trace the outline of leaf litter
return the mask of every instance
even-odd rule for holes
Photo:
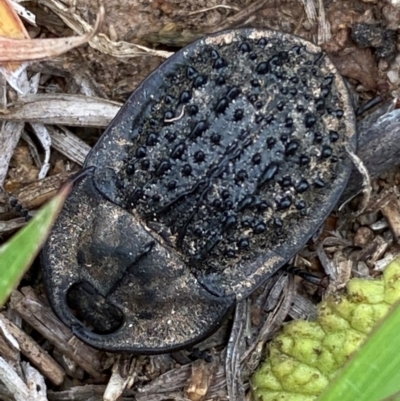
[[[400,63],[396,53],[378,57],[373,43],[361,46],[351,38],[354,24],[378,25],[386,33],[400,22],[400,10],[395,2],[367,2],[356,0],[338,3],[312,0],[214,1],[183,2],[176,0],[132,1],[128,3],[117,0],[106,3],[104,21],[97,36],[91,37],[99,6],[87,0],[70,1],[44,0],[30,10],[30,3],[25,5],[26,10],[37,16],[35,25],[23,25],[30,39],[24,33],[18,53],[12,38],[0,41],[4,50],[14,46],[14,68],[5,71],[2,65],[0,121],[1,125],[0,182],[4,190],[0,195],[0,237],[3,243],[25,222],[18,212],[9,206],[9,195],[16,196],[22,207],[32,213],[54,194],[64,181],[80,168],[85,156],[133,89],[166,58],[179,48],[206,34],[220,29],[247,26],[276,29],[297,34],[322,46],[349,82],[356,109],[380,97],[377,105],[360,116],[361,138],[359,156],[365,163],[372,179],[371,198],[362,214],[356,215],[361,206],[361,197],[356,197],[328,218],[318,239],[309,242],[295,259],[295,265],[323,277],[325,268],[335,268],[335,287],[342,288],[350,276],[377,276],[381,270],[399,251],[399,195],[400,172],[396,166],[400,151],[396,146]],[[321,297],[314,285],[280,273],[239,307],[231,318],[216,334],[193,349],[164,355],[138,356],[109,354],[92,349],[75,338],[54,316],[45,299],[39,273],[34,264],[2,313],[1,320],[7,319],[18,328],[12,333],[0,334],[0,353],[21,381],[27,366],[20,363],[20,352],[9,342],[9,335],[22,343],[24,332],[50,363],[59,366],[65,380],[57,387],[43,369],[31,380],[40,386],[46,376],[48,389],[39,396],[44,400],[165,400],[223,400],[248,398],[250,376],[262,359],[264,344],[278,332],[284,319],[313,316],[315,311],[314,297]],[[43,43],[57,44],[56,38],[69,46],[83,40],[90,42],[65,54],[52,53]],[[369,146],[379,135],[380,159],[387,161],[375,172],[373,163],[368,164]],[[351,179],[345,202],[361,189],[360,176]],[[0,399],[12,400],[11,387],[4,382],[0,387]],[[54,57],[33,63],[24,61],[33,57]],[[45,144],[38,142],[34,132],[41,132]],[[34,40],[43,42],[35,48],[30,47]]]

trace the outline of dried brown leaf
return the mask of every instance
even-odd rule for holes
[[[376,90],[377,84],[376,78],[378,77],[378,73],[375,59],[374,58],[370,49],[366,48],[362,49],[358,48],[352,48],[345,52],[338,54],[330,54],[330,57],[341,73],[345,77],[353,79],[361,83],[366,90]]]
[[[25,27],[9,1],[10,0],[0,0],[0,41],[1,37],[19,39],[29,39],[29,35]],[[9,71],[16,71],[19,67],[19,63],[11,62],[3,66]]]
[[[0,22],[0,36],[18,39],[28,39],[29,35],[20,19],[12,6],[8,0],[0,0],[0,13],[1,17]]]

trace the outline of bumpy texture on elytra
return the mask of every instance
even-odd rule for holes
[[[92,309],[97,304],[108,310],[123,308],[122,316],[130,315],[133,336],[142,337],[141,332],[160,330],[160,344],[141,338],[151,344],[140,348],[166,348],[192,341],[218,322],[236,299],[244,298],[286,261],[307,241],[333,207],[345,184],[351,167],[345,149],[354,150],[355,136],[354,120],[344,83],[332,64],[318,47],[295,37],[276,32],[249,29],[224,32],[201,39],[173,56],[149,77],[134,93],[88,157],[84,165],[96,167],[93,178],[86,178],[75,187],[75,201],[67,202],[65,215],[56,227],[45,252],[51,260],[57,241],[68,242],[56,233],[77,218],[70,231],[75,233],[77,225],[83,233],[71,235],[71,240],[78,241],[76,260],[69,263],[81,266],[81,272],[63,283],[73,287],[73,308]],[[53,267],[46,269],[50,282],[59,281],[61,269]],[[101,215],[101,223],[79,223],[80,216]],[[111,222],[123,213],[126,227],[123,239],[111,224],[123,229],[121,221]],[[169,326],[166,335],[164,328],[173,312],[177,328]],[[168,273],[186,278],[184,282],[169,282]],[[89,306],[85,294],[92,294],[97,300]],[[211,314],[201,302],[208,302],[216,309]],[[160,294],[170,288],[172,300]],[[99,332],[113,331],[117,325],[111,322],[110,327]],[[103,279],[108,284],[101,284],[100,271],[107,270]],[[129,285],[133,295],[121,290]],[[91,322],[104,320],[101,313]],[[121,322],[120,312],[115,311],[116,320]]]
[[[386,268],[383,277],[375,280],[353,279],[347,284],[347,294],[340,297],[332,296],[319,305],[319,315],[317,321],[311,322],[298,320],[290,323],[284,327],[283,333],[278,336],[268,345],[268,358],[254,375],[251,381],[253,393],[253,399],[257,401],[313,401],[322,392],[348,360],[350,356],[365,340],[368,334],[382,317],[386,315],[390,307],[400,299],[400,259],[396,259]]]

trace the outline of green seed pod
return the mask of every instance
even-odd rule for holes
[[[385,316],[393,303],[400,299],[400,258],[398,258],[387,266],[382,277],[375,280],[370,280],[354,278],[348,282],[346,294],[337,296],[331,296],[319,305],[318,318],[316,322],[309,322],[300,320],[291,322],[283,328],[283,332],[270,343],[267,350],[268,358],[253,375],[251,382],[254,401],[311,401],[317,398],[355,350],[360,346],[376,323]]]

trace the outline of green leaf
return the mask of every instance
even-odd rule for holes
[[[20,230],[8,241],[0,247],[0,307],[4,305],[12,291],[19,283],[23,276],[29,268],[45,242],[53,224],[62,206],[72,187],[72,183],[68,183],[62,187],[56,196],[43,207],[38,212],[25,227]]]
[[[393,400],[400,400],[400,355],[399,351],[400,329],[400,304],[398,301],[387,316],[376,328],[371,334],[361,348],[352,357],[348,363],[317,401],[366,401]]]

